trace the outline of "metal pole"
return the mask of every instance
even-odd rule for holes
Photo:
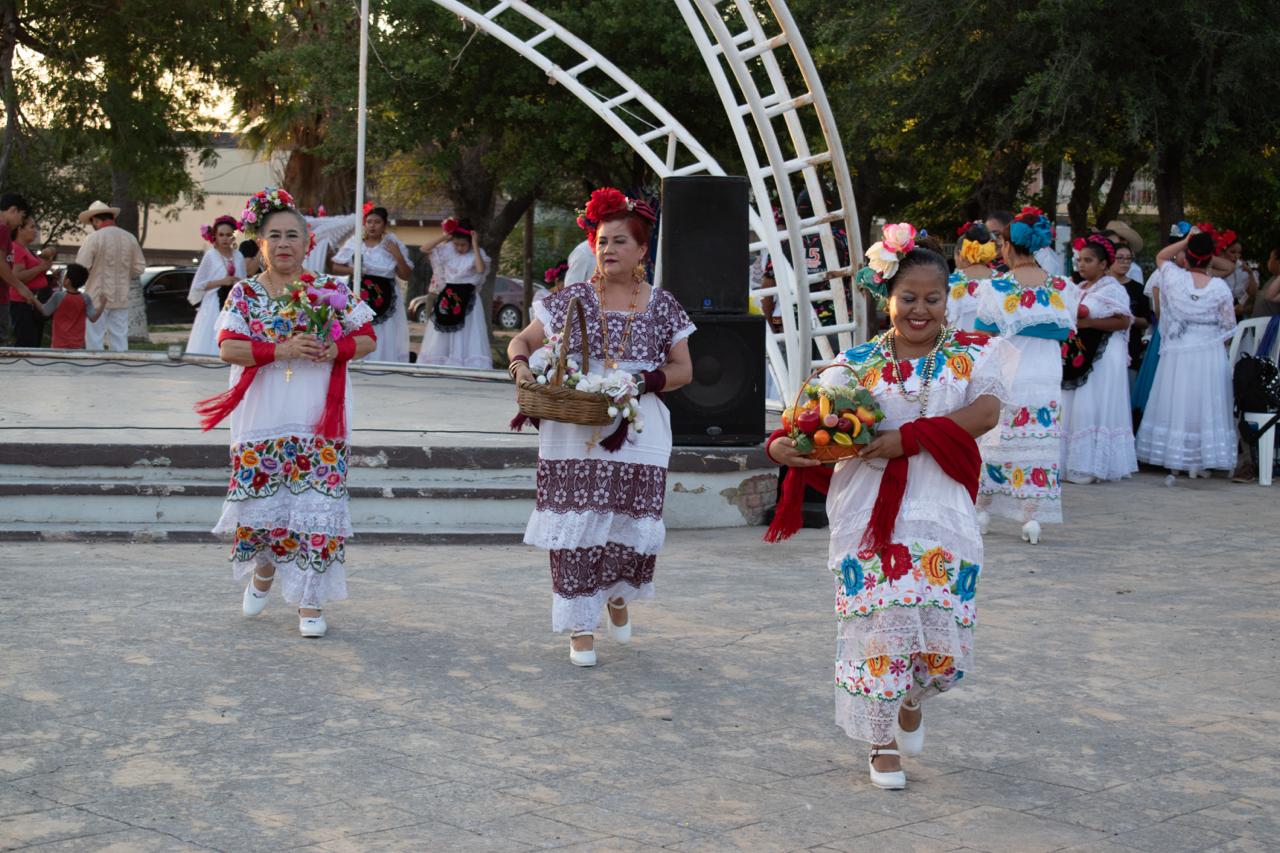
[[[354,253],[353,272],[351,283],[352,291],[358,293],[362,275],[363,229],[363,208],[365,193],[365,170],[367,114],[367,80],[369,0],[361,0],[358,84],[357,168],[354,210],[356,214],[356,245],[358,250]]]
[[[523,288],[524,320],[526,325],[532,320],[533,276],[534,233],[534,224],[536,201],[534,201],[527,210],[524,223],[523,266]]]

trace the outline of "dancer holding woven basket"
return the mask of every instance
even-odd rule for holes
[[[229,390],[196,405],[206,431],[230,415],[232,477],[215,533],[234,535],[231,558],[237,580],[252,575],[243,591],[243,614],[256,617],[265,607],[272,584],[279,575],[285,600],[298,607],[301,636],[322,637],[328,628],[321,610],[328,601],[346,599],[345,540],[352,534],[346,481],[349,447],[348,402],[351,392],[346,363],[374,350],[373,312],[337,279],[310,274],[301,267],[309,246],[308,225],[285,190],[269,187],[250,198],[239,224],[242,231],[258,240],[267,268],[257,276],[234,284],[218,321],[220,357],[231,366]]]
[[[533,305],[533,321],[508,345],[512,377],[518,384],[536,382],[528,361],[552,334],[559,335],[572,304],[580,305],[585,313],[586,340],[576,324],[559,342],[577,364],[590,359],[592,373],[630,372],[639,394],[638,414],[629,431],[621,411],[609,426],[591,426],[541,420],[536,504],[523,541],[549,550],[553,592],[552,627],[555,632],[571,631],[570,660],[577,666],[595,665],[594,633],[601,624],[607,601],[609,634],[620,643],[630,641],[629,601],[652,597],[655,562],[665,537],[662,513],[672,440],[669,412],[657,395],[691,382],[692,369],[687,340],[695,328],[675,297],[646,283],[644,265],[655,216],[645,201],[628,198],[615,188],[596,189],[579,221],[595,250],[597,267],[592,281],[573,283]]]
[[[837,648],[835,667],[836,722],[850,737],[870,743],[869,776],[876,787],[898,790],[907,784],[899,754],[918,755],[925,745],[921,700],[952,688],[972,666],[976,587],[984,552],[974,504],[979,482],[980,455],[976,439],[998,424],[1003,399],[1008,401],[1017,366],[1017,352],[1006,340],[947,326],[948,268],[943,256],[915,245],[915,229],[906,222],[884,226],[884,239],[867,250],[869,266],[859,273],[858,283],[888,305],[891,330],[846,352],[818,381],[824,385],[857,382],[872,393],[886,417],[860,456],[838,463],[833,472],[796,450],[795,441],[778,431],[765,445],[771,458],[791,468],[784,483],[783,499],[767,538],[776,542],[797,530],[804,485],[826,488],[831,531],[827,564],[834,577]]]

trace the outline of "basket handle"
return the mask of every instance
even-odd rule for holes
[[[834,362],[829,364],[818,366],[801,385],[797,393],[792,407],[793,411],[799,409],[800,405],[800,400],[804,393],[804,389],[810,382],[828,369],[837,368],[844,368],[848,370],[857,377],[857,371],[847,362]]]
[[[567,360],[572,322],[576,311],[582,346],[582,373],[590,373],[589,341],[587,334],[587,324],[584,310],[578,296],[570,297],[566,311],[561,338],[562,343],[558,356],[555,375],[552,380],[552,384],[558,386],[562,384],[567,367]]]

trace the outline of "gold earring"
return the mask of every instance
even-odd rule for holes
[[[639,262],[633,270],[633,277],[637,284],[645,281],[647,271],[643,262]]]

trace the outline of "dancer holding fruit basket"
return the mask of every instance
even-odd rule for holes
[[[672,441],[669,412],[657,395],[691,382],[692,369],[687,340],[695,328],[675,297],[646,283],[644,263],[655,217],[649,205],[611,188],[595,190],[579,222],[595,251],[597,268],[591,282],[575,282],[533,305],[533,321],[509,344],[510,371],[523,396],[531,385],[555,383],[604,394],[609,408],[602,425],[590,426],[545,419],[541,420],[536,505],[525,534],[525,543],[549,550],[553,592],[552,627],[555,632],[570,631],[570,661],[577,666],[595,665],[594,635],[607,609],[609,634],[618,642],[629,643],[632,627],[627,605],[636,598],[652,598],[655,563],[666,535],[662,514]],[[565,322],[585,317],[582,327]],[[562,356],[567,365],[563,376],[558,368]],[[517,429],[526,418],[522,414],[513,424]]]
[[[835,675],[836,721],[850,737],[870,743],[869,773],[875,786],[897,790],[907,784],[899,756],[919,754],[925,742],[921,701],[953,687],[972,666],[977,582],[984,559],[974,503],[979,481],[980,457],[976,440],[998,423],[1002,401],[1010,399],[1018,352],[1004,340],[947,326],[948,268],[943,256],[915,245],[915,228],[902,223],[884,226],[884,238],[867,250],[868,266],[858,275],[858,283],[887,305],[892,328],[876,338],[845,353],[836,364],[814,376],[801,395],[817,402],[816,416],[824,427],[833,413],[838,435],[847,420],[853,445],[835,454],[806,432],[813,424],[812,408],[789,412],[787,426],[771,435],[766,446],[771,457],[788,468],[781,504],[767,538],[777,542],[799,529],[799,503],[805,485],[828,486],[827,510],[831,525],[827,566],[833,574],[837,623]],[[856,451],[829,472],[821,462]]]
[[[303,271],[309,237],[307,225],[286,191],[270,187],[250,198],[240,223],[241,230],[257,239],[268,268],[263,273],[233,286],[218,322],[220,357],[232,365],[229,390],[196,405],[206,431],[230,414],[232,478],[215,533],[235,535],[231,558],[236,579],[252,576],[243,593],[243,612],[248,617],[261,613],[276,575],[282,575],[284,600],[298,606],[302,637],[322,637],[328,629],[321,610],[328,601],[346,599],[345,541],[351,534],[346,482],[349,439],[347,362],[374,351],[373,312],[336,279]]]

